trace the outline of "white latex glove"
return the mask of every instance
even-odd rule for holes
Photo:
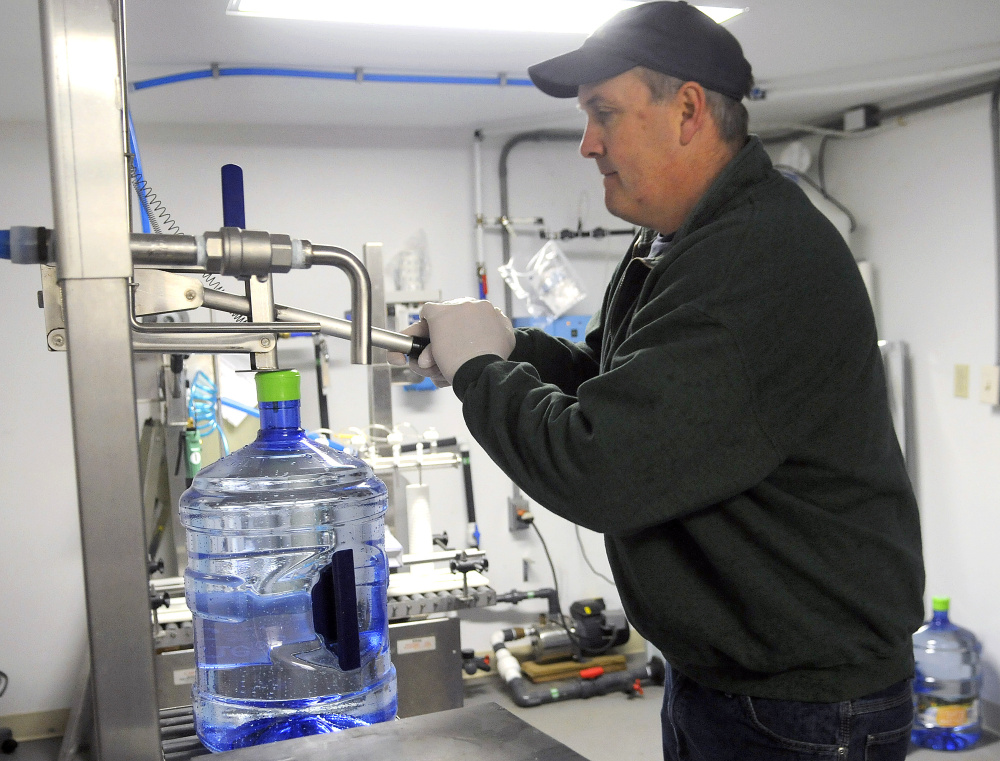
[[[421,322],[407,328],[404,332],[410,335],[426,335],[431,343],[421,353],[416,362],[410,361],[410,368],[422,376],[431,377],[437,386],[451,385],[458,369],[467,361],[477,356],[492,354],[506,359],[514,349],[515,339],[511,321],[488,301],[469,299],[460,299],[441,303],[427,302],[421,309]],[[399,353],[389,352],[389,363],[402,364],[405,358]]]

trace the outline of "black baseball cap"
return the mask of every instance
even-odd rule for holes
[[[619,75],[639,65],[687,81],[696,81],[705,88],[740,101],[752,88],[752,70],[737,39],[726,29],[696,8],[682,1],[657,0],[631,7],[619,12],[587,38],[579,49],[529,67],[528,72],[534,84],[546,94],[561,98],[577,97],[579,85],[602,81]]]

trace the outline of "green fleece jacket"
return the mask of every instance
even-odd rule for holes
[[[577,344],[534,330],[519,330],[510,360],[485,355],[464,363],[453,380],[470,432],[511,479],[543,507],[602,534],[628,619],[677,669],[701,684],[724,691],[776,699],[831,702],[860,697],[913,675],[911,634],[922,622],[923,569],[918,511],[892,424],[872,310],[855,262],[839,233],[794,184],[774,170],[759,140],[753,137],[710,187],[663,253],[648,257],[654,231],[642,231],[616,272],[583,343]]]

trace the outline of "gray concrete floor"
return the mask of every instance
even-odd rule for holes
[[[553,703],[531,708],[519,708],[502,688],[498,675],[466,680],[465,705],[496,702],[518,717],[554,738],[591,761],[662,761],[659,715],[663,694],[663,687],[647,686],[643,697],[629,698],[622,694],[611,694],[588,699]],[[990,734],[972,749],[958,752],[941,752],[912,747],[906,761],[1000,761],[1000,737]],[[56,761],[60,745],[58,738],[21,744],[9,758],[13,761]]]

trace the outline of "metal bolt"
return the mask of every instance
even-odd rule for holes
[[[184,294],[186,300],[191,301],[195,300],[197,294],[194,289],[187,289]]]
[[[51,344],[55,347],[62,347],[65,341],[64,337],[60,334],[57,333],[51,336]]]
[[[266,349],[270,347],[272,342],[270,338],[265,337],[260,339],[260,345]]]

